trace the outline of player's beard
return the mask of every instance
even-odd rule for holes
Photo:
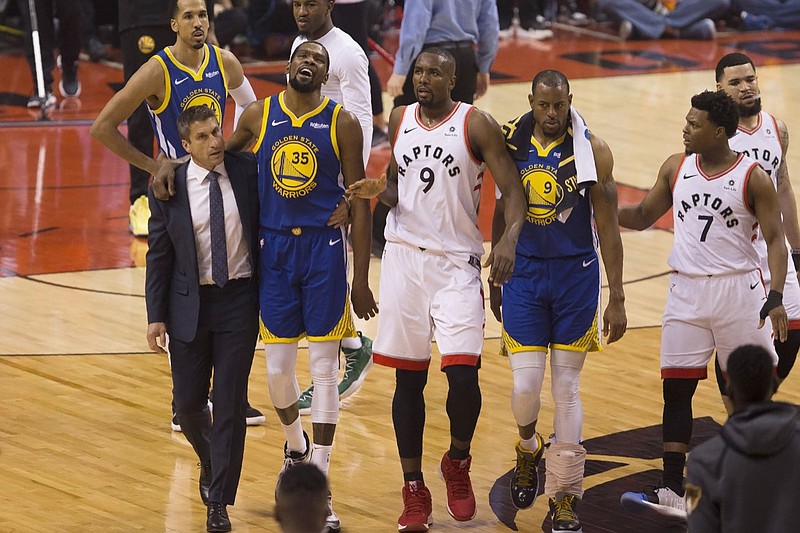
[[[739,104],[737,105],[740,118],[748,118],[756,115],[761,112],[762,107],[761,103],[761,99],[759,96],[751,106],[746,106]]]
[[[306,83],[301,82],[294,78],[290,78],[289,82],[292,88],[296,91],[300,93],[309,93],[313,92],[316,88],[314,84],[313,80]]]

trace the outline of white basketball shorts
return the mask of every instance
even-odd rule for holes
[[[387,242],[382,260],[380,282],[380,315],[377,334],[373,347],[374,361],[385,366],[413,370],[426,370],[430,364],[432,349],[431,342],[434,337],[442,357],[441,368],[451,365],[477,365],[483,347],[485,315],[483,291],[479,266],[463,261],[456,261],[445,255],[422,250],[410,245]]]

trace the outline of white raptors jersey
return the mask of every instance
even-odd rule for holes
[[[671,268],[686,275],[715,275],[748,272],[757,269],[759,265],[758,255],[753,243],[758,225],[757,220],[751,208],[746,202],[746,188],[751,172],[757,163],[740,153],[731,168],[710,177],[699,166],[697,153],[684,157],[673,184],[674,244],[667,262]]]
[[[777,175],[783,156],[783,149],[781,144],[776,120],[773,116],[761,110],[759,114],[757,126],[752,130],[746,130],[740,126],[734,136],[729,142],[732,149],[742,153],[758,162],[770,176],[777,191]],[[754,243],[760,258],[760,264],[765,282],[769,288],[771,276],[768,266],[766,243],[759,228],[757,239]],[[787,282],[793,283],[793,276],[796,277],[795,268],[790,256],[788,261]]]
[[[406,107],[397,130],[393,152],[398,168],[398,202],[388,215],[385,231],[386,241],[405,243],[424,249],[443,253],[465,253],[480,257],[483,252],[483,239],[477,224],[477,214],[483,175],[483,164],[475,159],[470,149],[466,125],[473,106],[458,101],[448,117],[432,128],[425,127],[419,118],[419,107],[417,102]]]
[[[761,110],[759,114],[757,126],[752,130],[747,130],[739,126],[736,133],[729,141],[731,149],[744,154],[760,164],[773,180],[773,184],[777,184],[777,172],[783,158],[783,150],[780,139],[777,122],[773,116]]]

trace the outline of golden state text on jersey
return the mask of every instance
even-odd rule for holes
[[[185,157],[186,153],[182,146],[177,126],[177,118],[186,109],[194,106],[205,105],[214,111],[218,122],[222,125],[228,91],[228,87],[220,49],[214,46],[206,44],[203,62],[196,72],[180,63],[168,48],[163,49],[154,56],[164,70],[166,92],[164,100],[158,109],[148,109],[151,120],[160,149],[170,158]]]
[[[342,197],[344,191],[336,129],[341,106],[325,97],[316,109],[299,117],[295,116],[285,105],[283,92],[265,100],[260,134],[254,148],[259,166],[259,192],[261,203],[261,226],[268,229],[285,230],[300,227],[325,227],[331,214]]]
[[[587,188],[579,186],[575,164],[572,133],[571,127],[563,136],[544,147],[531,135],[526,158],[523,154],[515,160],[528,204],[526,220],[518,242],[517,253],[523,256],[545,258],[577,256],[594,252],[596,243],[592,220],[592,212]],[[520,117],[503,128],[508,142],[516,129],[513,124],[523,118]],[[524,154],[524,146],[519,153]]]

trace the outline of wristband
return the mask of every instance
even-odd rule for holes
[[[766,301],[762,307],[760,313],[760,317],[762,320],[766,318],[771,310],[777,307],[782,305],[782,293],[774,290],[770,290]]]

